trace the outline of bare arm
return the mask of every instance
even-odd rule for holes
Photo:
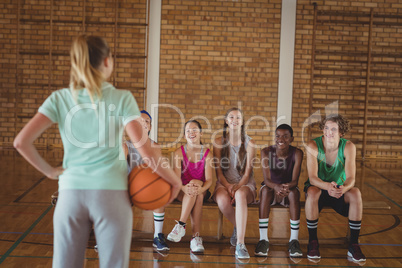
[[[301,167],[303,159],[303,151],[300,151],[302,150],[296,148],[295,157],[295,163],[292,174],[292,180],[288,185],[289,189],[292,189],[298,186],[299,178],[301,170]]]
[[[343,194],[353,188],[355,184],[356,166],[356,146],[350,141],[348,141],[345,146],[344,154],[345,158],[345,170],[346,178],[344,184],[340,187],[342,190]]]
[[[173,154],[173,169],[175,173],[178,177],[181,177],[181,164],[183,157],[182,158],[182,153],[180,148],[179,148],[175,150]]]
[[[202,193],[203,193],[209,189],[211,187],[212,183],[213,172],[212,167],[212,154],[210,150],[205,160],[205,182],[199,192]]]
[[[122,145],[124,152],[125,158],[129,163],[130,159],[128,158],[129,156],[128,151],[128,147],[125,141],[123,140]]]
[[[245,172],[238,184],[240,186],[246,185],[248,183],[253,170],[253,164],[255,157],[256,154],[255,143],[253,140],[250,140],[247,147],[246,152],[247,150],[247,160]]]
[[[213,149],[213,153],[214,157],[217,161],[215,163],[216,176],[218,181],[224,186],[227,188],[231,185],[231,184],[227,182],[226,178],[224,177],[223,172],[221,166],[221,150],[223,150],[219,147],[222,147],[221,137],[215,139],[215,141]]]
[[[183,154],[182,153],[180,146],[179,148],[175,150],[174,155],[174,164],[173,169],[176,175],[181,178]],[[190,185],[188,184],[186,185],[182,185],[181,187],[181,191],[182,191],[186,194],[190,195],[189,188]]]
[[[306,147],[307,157],[307,167],[310,184],[324,190],[328,190],[332,187],[331,184],[322,180],[318,177],[318,165],[317,160],[318,152],[318,148],[315,142],[316,141],[310,141]]]
[[[156,146],[152,148],[150,140],[147,135],[146,131],[137,120],[133,120],[126,125],[126,130],[131,140],[138,151],[141,155],[144,160],[148,165],[152,169],[158,174],[165,180],[172,185],[172,193],[170,198],[169,203],[173,201],[177,196],[180,190],[182,184],[181,180],[169,166],[163,158],[160,148]],[[145,161],[146,159],[150,161]]]
[[[58,179],[58,176],[62,174],[64,170],[62,167],[53,167],[45,160],[42,157],[37,150],[33,143],[40,135],[50,127],[53,123],[50,119],[41,113],[37,113],[25,126],[19,133],[16,137],[13,144],[19,153],[33,166],[38,170],[51,179]]]
[[[263,148],[265,149],[261,150],[261,157],[262,171],[265,185],[270,188],[273,189],[277,186],[279,186],[279,184],[273,183],[271,179],[270,172],[269,152],[268,148]]]

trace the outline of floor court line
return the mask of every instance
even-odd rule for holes
[[[381,177],[389,182],[390,182],[397,186],[401,188],[401,185],[398,184],[393,181],[382,174],[376,171],[370,167],[369,167],[366,165],[363,166],[369,169],[369,170],[373,172],[377,175]]]
[[[400,224],[400,220],[398,216],[394,215],[391,215],[394,217],[394,221],[393,225],[392,225],[389,227],[382,230],[381,230],[374,232],[364,234],[360,234],[360,236],[365,236],[381,233],[391,230],[399,226]]]
[[[245,263],[238,261],[240,262],[207,262],[199,261],[201,262],[185,261],[176,261],[160,260],[156,261],[159,262],[169,263],[171,262],[178,263],[201,264],[210,264],[229,265],[238,264],[242,266],[255,265],[272,266],[276,267],[283,266],[290,267],[288,266],[303,267],[343,267],[347,268],[352,267],[356,267],[356,265],[350,266],[331,265],[311,264],[274,264],[259,262],[253,262]],[[365,266],[363,267],[370,268],[397,268],[395,267],[373,266]],[[134,261],[153,262],[157,260],[148,260],[134,259],[130,259],[130,261]]]
[[[0,211],[0,213],[9,214],[15,214],[30,215],[40,215],[40,213],[31,213],[21,212],[5,211]]]
[[[44,180],[48,177],[45,176],[41,178],[29,188],[23,193],[12,202],[17,203],[23,198],[38,185]]]
[[[402,244],[378,244],[362,243],[359,245],[368,246],[380,246],[401,247],[402,245]],[[235,257],[231,254],[206,254],[203,256],[214,257]],[[21,242],[21,244],[31,244],[42,245],[46,246],[53,247],[53,244],[39,243],[35,242],[23,241],[25,242]],[[369,257],[366,259],[402,259],[402,257]],[[154,253],[157,251],[130,250],[130,252],[135,253],[147,253],[149,254]],[[7,257],[13,257],[28,258],[30,257],[35,258],[41,258],[41,256],[26,256],[10,255]],[[187,255],[190,253],[184,252],[168,252],[169,255]],[[270,259],[288,259],[288,257],[280,256],[269,256]],[[328,257],[322,257],[322,259],[338,259],[338,257],[332,257],[326,256]],[[92,246],[88,246],[86,250],[92,250],[93,248]],[[7,242],[13,242],[15,241],[7,240]],[[1,241],[6,241],[4,240],[0,240]],[[50,257],[45,257],[48,258],[52,258]]]
[[[370,184],[369,183],[365,183],[365,185],[369,186],[371,188],[386,198],[401,209],[402,207],[397,203],[386,195]]]
[[[23,234],[23,232],[7,232],[3,231],[5,232],[0,232],[0,234]],[[31,235],[53,235],[53,233],[28,233]]]
[[[45,216],[53,207],[51,204],[35,221],[21,236],[7,251],[0,259],[0,265],[10,254],[23,240],[33,229]]]
[[[359,243],[360,245],[371,246],[394,246],[398,247],[402,246],[402,244],[377,244],[363,243]],[[402,258],[402,257],[396,257],[398,258]]]
[[[0,207],[48,207],[50,201],[48,202],[20,202],[12,204],[0,204]]]
[[[201,261],[197,262],[189,261],[183,261],[171,260],[173,261],[165,260],[160,260],[138,259],[130,259],[130,262],[150,262],[171,263],[175,263],[192,264],[196,265],[197,264],[205,264],[228,265],[235,265],[237,264],[242,266],[257,265],[280,267],[283,266],[290,267],[288,266],[301,267],[339,267],[343,268],[356,267],[356,265],[350,266],[331,265],[313,264],[287,264],[275,263],[253,262],[245,263],[239,261],[237,262],[211,262]],[[45,259],[52,259],[52,256],[30,256],[10,255],[9,258],[24,258]],[[397,268],[397,266],[368,266],[364,265],[365,268]],[[97,258],[84,258],[87,260],[100,260]],[[290,257],[281,257],[284,259],[288,259]],[[322,258],[320,259],[331,259],[329,258]],[[375,258],[368,258],[371,259],[377,259]],[[332,258],[335,259],[340,259],[338,258]],[[301,259],[306,259],[305,257]]]

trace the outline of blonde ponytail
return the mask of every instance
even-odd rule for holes
[[[95,103],[95,98],[100,99],[102,96],[102,92],[101,87],[102,83],[105,79],[99,68],[106,57],[110,56],[110,49],[106,41],[101,37],[81,35],[79,36],[73,41],[70,52],[71,62],[70,85],[74,96],[76,96],[76,91],[85,88],[87,89],[92,103]]]

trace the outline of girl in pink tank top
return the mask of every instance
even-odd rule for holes
[[[191,215],[193,237],[190,243],[191,252],[196,253],[203,253],[204,249],[202,239],[199,235],[201,227],[201,216],[204,197],[207,193],[212,183],[212,154],[209,149],[204,146],[201,142],[202,130],[200,123],[195,120],[191,120],[185,123],[185,136],[187,144],[177,149],[174,154],[174,170],[181,178],[183,184],[182,189],[177,198],[182,204],[180,219],[166,239],[178,243],[185,234],[187,218]]]
[[[202,158],[201,160],[195,163],[190,161],[187,156],[186,152],[187,150],[187,146],[185,145],[180,147],[182,152],[183,159],[181,162],[181,178],[183,186],[187,185],[191,180],[198,180],[202,182],[205,182],[205,160],[210,150],[206,148],[205,154],[203,154],[204,149],[202,145],[201,146],[201,151],[199,155],[203,157]]]

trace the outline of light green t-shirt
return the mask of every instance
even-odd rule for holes
[[[104,82],[102,86],[102,98],[92,104],[86,89],[79,90],[75,100],[72,94],[71,89],[67,88],[55,91],[48,97],[39,109],[39,113],[43,114],[58,125],[64,149],[63,167],[67,170],[59,177],[59,190],[70,189],[127,190],[127,164],[122,147],[122,137],[125,125],[141,115],[133,95],[128,91],[115,89],[111,84]]]

